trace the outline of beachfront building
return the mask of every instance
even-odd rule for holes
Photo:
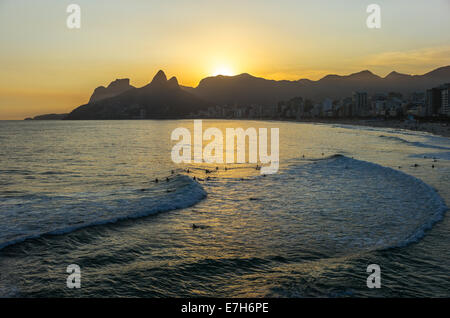
[[[272,105],[264,107],[262,111],[263,113],[263,117],[271,118],[275,118],[277,115],[277,108],[278,108],[276,104],[274,105]]]
[[[352,116],[367,116],[368,114],[368,104],[367,93],[365,92],[353,92],[352,97],[353,107]]]
[[[385,116],[386,114],[386,100],[376,100],[378,101],[374,101],[373,109],[376,116]]]
[[[426,97],[425,92],[412,92],[407,102],[406,106],[406,110],[405,110],[407,114],[416,116],[417,117],[423,117],[427,116],[426,99]]]
[[[385,105],[387,112],[390,117],[395,117],[400,116],[405,113],[405,104],[402,99],[401,99],[397,97],[392,97],[387,100]]]
[[[383,93],[376,93],[371,96],[369,106],[370,104],[370,115],[375,116],[385,116],[386,114],[386,106],[387,94]]]
[[[296,119],[299,120],[305,116],[305,112],[303,100],[302,99],[301,103],[299,103],[297,110]]]
[[[427,116],[432,116],[438,114],[438,111],[440,107],[440,100],[441,96],[439,88],[435,87],[435,88],[428,89],[426,93],[426,112]]]
[[[428,116],[434,116],[438,115],[445,116],[450,116],[450,108],[448,98],[449,93],[450,83],[447,83],[440,86],[428,89],[426,93],[426,104],[427,112],[426,110]]]
[[[440,90],[441,96],[441,114],[446,116],[450,116],[449,94],[450,84],[450,83],[443,85],[441,91]]]
[[[314,117],[320,117],[322,114],[322,104],[320,103],[315,103],[311,111],[311,116]]]
[[[329,98],[325,98],[322,102],[322,116],[325,117],[332,117],[333,115],[333,104],[331,99]]]

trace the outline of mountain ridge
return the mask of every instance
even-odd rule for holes
[[[75,108],[65,119],[142,119],[156,118],[160,119],[181,117],[200,110],[206,110],[211,104],[180,88],[176,77],[173,77],[168,80],[164,72],[160,69],[149,84],[139,88],[130,88],[113,96],[109,96],[103,99],[93,101]]]
[[[393,71],[385,77],[381,77],[367,70],[345,75],[329,74],[318,80],[300,79],[296,81],[276,81],[253,76],[247,73],[240,74],[233,76],[223,76],[209,77],[202,79],[197,87],[189,87],[183,86],[182,88],[200,97],[218,104],[247,104],[252,103],[266,105],[298,96],[315,100],[320,100],[324,98],[331,98],[336,99],[351,96],[353,91],[365,91],[371,93],[398,91],[403,94],[424,90],[450,81],[450,65],[435,69],[422,75],[414,75],[404,74]]]
[[[129,81],[128,77],[123,79],[117,79],[110,83],[107,87],[101,86],[97,87],[94,91],[90,98],[89,103],[95,102],[106,98],[115,96],[128,90],[131,89],[136,88],[129,84],[130,79]]]
[[[181,118],[202,111],[206,111],[208,107],[216,105],[257,105],[266,106],[275,105],[280,101],[300,96],[306,98],[319,101],[325,98],[337,99],[351,96],[353,91],[364,91],[370,94],[374,93],[391,92],[409,93],[420,91],[446,83],[450,82],[450,65],[437,68],[422,75],[414,75],[404,74],[393,71],[383,78],[367,70],[345,75],[329,74],[318,80],[301,79],[292,81],[267,79],[246,73],[230,76],[219,75],[207,77],[201,80],[196,87],[180,86],[176,77],[172,77],[168,80],[165,72],[160,69],[149,83],[139,88],[130,85],[129,79],[117,79],[105,87],[101,86],[96,88],[88,103],[75,108],[65,119],[119,119],[142,118]]]

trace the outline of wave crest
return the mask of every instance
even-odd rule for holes
[[[149,182],[147,188],[135,189],[126,189],[115,192],[105,192],[80,194],[80,193],[66,196],[52,197],[43,195],[25,196],[21,198],[8,199],[2,200],[0,206],[2,210],[0,214],[0,249],[10,245],[18,243],[28,239],[37,238],[43,235],[58,235],[71,232],[86,227],[117,222],[126,219],[138,218],[172,210],[185,208],[196,204],[207,196],[201,185],[185,175],[177,175],[168,182],[153,183]],[[53,213],[48,213],[49,209]]]

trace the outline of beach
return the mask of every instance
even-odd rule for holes
[[[324,118],[318,119],[303,119],[298,121],[308,123],[312,122],[330,124],[335,124],[352,125],[373,127],[384,128],[401,129],[406,130],[427,132],[432,134],[449,138],[450,136],[450,122],[431,122],[411,121],[395,119],[389,119],[385,120],[379,119],[340,119],[332,118],[328,119]]]

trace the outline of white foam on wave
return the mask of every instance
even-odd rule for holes
[[[386,182],[395,178],[399,182],[391,184],[387,182],[378,186],[375,184],[373,190],[383,190],[392,192],[392,198],[391,203],[396,203],[395,208],[388,212],[384,211],[377,211],[376,205],[373,209],[374,213],[380,213],[381,219],[386,218],[387,222],[382,222],[381,227],[391,222],[390,231],[391,236],[380,237],[373,247],[378,249],[383,248],[401,247],[417,241],[424,237],[426,231],[432,228],[435,223],[442,220],[445,213],[448,209],[444,201],[440,196],[435,189],[416,177],[407,174],[401,171],[386,167],[373,163],[349,158],[340,154],[329,159],[335,162],[340,168],[349,169],[356,169],[362,173],[356,178],[361,180],[365,177],[364,173],[370,171],[369,175],[374,175],[381,176],[381,179],[386,178]],[[376,199],[373,204],[377,204]],[[404,205],[408,208],[403,209]],[[398,225],[407,225],[403,227]],[[368,225],[369,228],[374,226]]]
[[[424,158],[442,160],[450,160],[450,151],[446,151],[448,152],[429,152],[416,154],[412,154],[408,157],[413,158]]]
[[[408,145],[416,147],[427,148],[435,149],[450,150],[450,147],[448,147],[440,145],[436,145],[429,143],[417,141],[409,141],[405,139],[395,136],[391,136],[381,135],[378,137],[388,140],[399,142]]]
[[[283,227],[283,240],[286,245],[304,243],[314,247],[319,251],[329,251],[329,255],[340,254],[351,254],[361,251],[368,251],[403,246],[420,240],[433,225],[442,219],[447,208],[444,201],[432,187],[415,177],[393,169],[369,162],[349,158],[342,155],[336,155],[328,158],[317,160],[307,164],[303,162],[291,165],[277,174],[258,179],[253,190],[263,196],[259,202],[267,215],[277,215],[282,221],[270,217],[266,221]]]
[[[0,206],[0,249],[29,239],[37,238],[43,235],[58,235],[68,233],[86,227],[117,222],[126,219],[140,218],[162,212],[185,208],[193,205],[205,198],[207,194],[200,184],[194,181],[189,176],[179,175],[166,182],[164,181],[156,184],[152,184],[150,188],[146,189],[123,190],[120,195],[113,196],[109,193],[90,194],[90,196],[81,196],[77,193],[71,196],[57,197],[37,196],[33,199],[24,200],[21,204],[17,204],[17,200],[3,202],[6,204]]]
[[[434,137],[443,138],[441,137],[425,131],[415,130],[417,131],[407,129],[397,128],[381,127],[361,125],[341,124],[320,124],[323,125],[329,125],[334,128],[342,128],[350,130],[361,131],[366,131],[377,132],[397,134],[412,136],[425,137]],[[366,125],[370,125],[369,121]]]

